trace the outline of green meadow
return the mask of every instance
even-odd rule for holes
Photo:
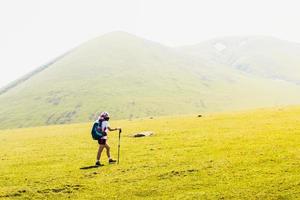
[[[123,130],[121,141],[121,156],[119,165],[108,165],[105,152],[100,160],[106,165],[98,168],[91,167],[95,161],[98,144],[91,139],[90,130],[91,124],[56,125],[41,127],[5,130],[0,131],[0,199],[300,199],[300,107],[286,107],[282,108],[263,109],[240,112],[213,114],[200,117],[196,115],[165,117],[115,121],[111,121],[111,127],[121,126]],[[109,139],[113,157],[117,158],[118,133],[110,132]],[[147,130],[154,131],[154,136],[138,138],[131,137],[133,133]]]

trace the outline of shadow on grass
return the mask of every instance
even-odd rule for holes
[[[84,170],[96,168],[99,168],[100,166],[93,165],[91,166],[81,167],[80,170]]]

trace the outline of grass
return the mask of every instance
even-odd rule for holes
[[[262,109],[253,111],[218,114],[202,117],[190,116],[163,117],[151,119],[138,119],[130,121],[111,121],[112,127],[121,126],[124,131],[121,141],[121,159],[119,165],[108,165],[104,154],[101,161],[106,165],[100,168],[80,169],[94,164],[98,144],[92,140],[89,132],[90,124],[61,125],[0,131],[0,199],[101,199],[249,199],[300,199],[300,107],[289,107],[287,108]],[[112,131],[109,140],[113,155],[116,159],[118,136]],[[129,137],[132,133],[145,130],[151,130],[155,133],[152,137],[140,138]]]
[[[115,119],[131,119],[155,116],[177,115],[182,114],[219,112],[272,106],[300,104],[300,85],[290,81],[295,79],[294,75],[300,74],[298,60],[298,54],[291,58],[286,54],[300,51],[290,47],[289,43],[283,46],[293,50],[282,52],[282,44],[278,46],[275,39],[274,49],[279,49],[281,53],[270,53],[270,47],[264,45],[264,40],[255,44],[254,51],[250,41],[250,53],[242,48],[235,51],[237,47],[232,47],[226,55],[215,55],[214,43],[195,50],[199,55],[208,55],[208,60],[192,56],[180,51],[122,32],[113,32],[86,42],[64,55],[15,82],[9,85],[2,94],[0,88],[0,129],[32,127],[46,125],[80,123],[92,121],[100,110],[109,110]],[[274,67],[276,73],[273,78],[266,77],[268,70],[264,70],[267,66]],[[243,71],[236,69],[237,64],[251,68],[257,66],[258,70]],[[261,51],[262,55],[257,58],[257,53]],[[264,50],[258,51],[262,45]],[[280,63],[281,67],[277,67],[276,63]],[[292,76],[285,76],[288,72]],[[283,81],[281,77],[288,79]],[[281,68],[285,70],[281,72]]]

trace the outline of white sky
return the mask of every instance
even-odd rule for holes
[[[197,43],[215,37],[233,35],[269,35],[292,41],[300,42],[300,17],[299,4],[297,0],[104,0],[0,0],[0,87],[21,76],[85,41],[111,31],[120,30],[135,34],[148,39],[172,46]]]

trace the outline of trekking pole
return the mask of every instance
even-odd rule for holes
[[[120,128],[119,132],[119,136],[118,147],[118,157],[117,164],[119,164],[120,150],[120,138],[122,130]]]

